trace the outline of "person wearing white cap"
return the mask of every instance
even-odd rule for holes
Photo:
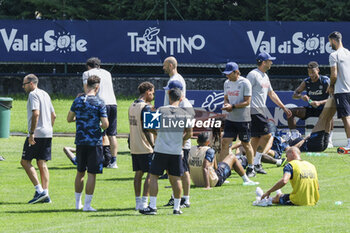
[[[273,62],[276,58],[265,52],[261,52],[256,58],[258,67],[248,73],[247,78],[250,82],[252,86],[251,114],[252,122],[252,139],[251,143],[254,151],[255,156],[254,163],[254,167],[255,171],[262,174],[266,174],[261,165],[261,159],[262,153],[266,153],[269,147],[267,146],[271,136],[268,129],[268,120],[266,114],[266,104],[267,96],[269,96],[274,103],[278,106],[283,109],[287,116],[288,119],[292,114],[290,110],[284,106],[284,105],[272,88],[269,78],[266,72],[270,69]]]

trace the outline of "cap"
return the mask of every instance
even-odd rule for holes
[[[169,90],[175,88],[177,88],[181,90],[183,89],[183,86],[181,82],[177,80],[174,80],[170,82],[169,83],[166,87],[162,87],[166,90]]]
[[[263,52],[262,52],[257,56],[256,60],[259,62],[269,60],[275,60],[276,58],[277,57],[272,57],[269,53]]]
[[[229,74],[237,70],[238,70],[238,66],[237,63],[233,62],[228,62],[226,65],[226,67],[224,71],[221,73],[225,74]]]

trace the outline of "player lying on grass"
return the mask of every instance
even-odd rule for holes
[[[250,180],[246,175],[245,171],[236,157],[232,154],[227,155],[222,162],[216,163],[215,154],[214,150],[208,146],[210,142],[209,139],[209,132],[204,132],[199,135],[197,140],[198,146],[192,146],[189,155],[189,160],[190,172],[191,178],[194,184],[198,187],[204,187],[205,189],[209,189],[216,186],[221,186],[225,181],[231,174],[231,170],[232,168],[242,177],[243,181],[243,185],[256,185],[259,183]]]

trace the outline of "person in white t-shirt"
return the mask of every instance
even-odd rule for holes
[[[49,95],[45,91],[38,88],[38,78],[34,74],[30,74],[24,77],[22,86],[26,93],[29,93],[28,97],[27,108],[28,135],[24,143],[21,164],[36,189],[33,199],[28,202],[29,204],[42,203],[51,203],[48,190],[49,184],[49,172],[46,162],[51,159],[51,145],[53,133],[53,127],[56,117],[56,115]],[[38,167],[40,171],[41,180],[42,184],[40,184],[36,170],[31,163],[32,159],[36,159]]]
[[[348,142],[346,147],[338,147],[338,153],[350,154],[350,51],[343,47],[342,40],[342,36],[340,32],[335,31],[328,36],[331,47],[335,51],[330,54],[329,59],[330,66],[331,72],[331,79],[329,91],[332,95],[334,92],[334,96],[337,108],[337,112],[338,118],[341,118],[343,122]]]
[[[186,84],[184,79],[177,71],[177,61],[175,57],[170,56],[165,59],[163,63],[163,69],[165,73],[169,75],[170,79],[168,80],[167,85],[168,86],[171,81],[176,80],[180,81],[183,87],[182,92],[183,92],[183,96],[186,97]],[[169,105],[169,96],[167,91],[165,91],[164,104],[164,106]]]
[[[106,153],[111,153],[111,159],[109,165],[107,165],[107,168],[118,168],[116,158],[117,158],[118,146],[116,137],[117,133],[117,105],[116,98],[114,92],[112,78],[110,72],[104,69],[100,68],[101,61],[96,57],[92,57],[87,60],[86,65],[88,70],[83,73],[83,79],[84,91],[86,91],[87,85],[87,80],[90,76],[94,75],[98,76],[101,80],[100,84],[100,88],[97,94],[98,97],[103,100],[106,106],[109,124],[109,127],[104,131],[103,136],[103,145],[104,157]]]
[[[261,157],[263,153],[267,153],[268,149],[269,141],[272,136],[268,129],[268,123],[266,113],[267,110],[266,105],[267,96],[269,96],[272,101],[284,111],[289,119],[292,115],[291,111],[287,108],[284,105],[272,88],[269,78],[266,72],[270,69],[273,62],[276,58],[265,52],[261,52],[257,57],[257,63],[258,67],[248,73],[247,78],[251,83],[252,87],[251,113],[252,123],[252,130],[251,134],[252,138],[251,143],[254,150],[255,157],[254,162],[254,168],[257,173],[266,174],[262,167],[261,162]]]

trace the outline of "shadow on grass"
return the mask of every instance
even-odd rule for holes
[[[92,213],[90,212],[83,212],[82,210],[70,209],[54,209],[46,210],[40,209],[42,210],[33,210],[15,211],[5,211],[5,213],[21,214],[36,213],[61,213],[65,212],[88,213]],[[134,210],[134,208],[110,208],[106,209],[98,209],[98,212],[112,212],[123,211],[127,211]]]
[[[76,166],[71,166],[69,167],[48,167],[49,171],[52,170],[75,170],[77,169]],[[23,167],[17,167],[17,169],[25,170],[23,168]],[[36,170],[38,170],[37,167]]]
[[[28,204],[25,202],[1,202],[0,200],[0,205],[17,205]]]
[[[123,177],[125,178],[121,177],[123,178],[113,178],[103,179],[99,179],[97,180],[106,181],[127,181],[134,180],[134,177]]]
[[[130,151],[118,151],[118,155],[130,155]]]

